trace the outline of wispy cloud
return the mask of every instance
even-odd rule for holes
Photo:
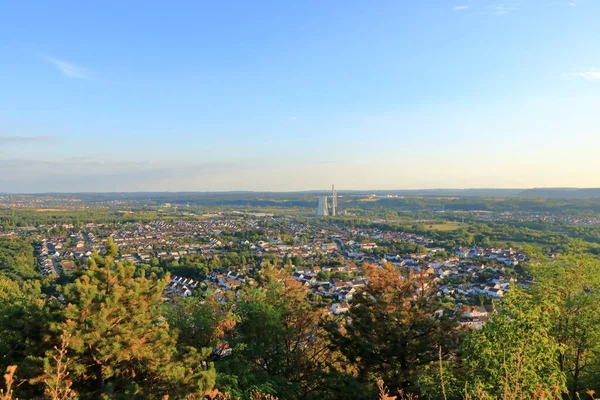
[[[590,69],[590,70],[578,72],[567,73],[563,74],[564,77],[575,78],[579,78],[584,79],[590,81],[600,82],[600,70],[596,69]]]
[[[461,11],[469,9],[469,6],[467,5],[457,5],[453,7],[453,11]]]
[[[507,0],[499,2],[490,5],[482,11],[477,14],[484,15],[504,16],[510,13],[517,11],[520,7],[522,3],[522,0]]]
[[[568,5],[572,7],[575,7],[576,5],[576,3],[574,2],[569,2]]]
[[[84,68],[63,60],[53,57],[42,55],[42,58],[49,62],[61,72],[65,77],[73,79],[88,80],[92,80],[92,77],[89,71]]]
[[[0,136],[0,145],[7,145],[23,143],[38,143],[47,142],[51,140],[51,136]]]
[[[518,8],[515,3],[511,2],[512,3],[505,3],[492,5],[490,8],[490,13],[497,16],[503,16],[517,10]]]

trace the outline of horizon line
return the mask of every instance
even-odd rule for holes
[[[158,193],[187,194],[209,194],[213,193],[218,194],[249,193],[300,193],[323,192],[330,192],[330,189],[305,189],[303,190],[214,190],[203,191],[199,190],[193,191],[163,191],[165,190],[147,191],[55,191],[33,192],[0,192],[0,195],[48,195],[71,194],[152,194]],[[549,186],[547,187],[519,187],[507,188],[485,187],[449,188],[448,187],[411,189],[348,189],[336,190],[339,192],[363,192],[367,193],[378,192],[409,192],[432,191],[465,191],[488,190],[500,191],[531,190],[591,190],[596,189],[600,190],[600,187]]]

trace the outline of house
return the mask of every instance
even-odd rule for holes
[[[65,260],[61,262],[61,266],[63,270],[63,272],[67,272],[70,270],[72,270],[75,266],[74,262],[70,260]]]
[[[350,307],[348,303],[346,302],[342,302],[344,303],[335,303],[331,305],[329,309],[334,315],[338,315],[344,313],[348,311]]]
[[[364,242],[359,244],[360,248],[364,250],[368,250],[373,249],[378,247],[376,243],[374,242]]]
[[[488,321],[490,315],[496,311],[493,306],[489,305],[484,306],[468,306],[464,307],[463,311],[464,321],[461,321],[461,325],[468,329],[481,329]]]

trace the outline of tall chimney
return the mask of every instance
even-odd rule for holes
[[[332,185],[332,203],[331,212],[331,216],[336,216],[337,197],[337,196],[334,185]]]

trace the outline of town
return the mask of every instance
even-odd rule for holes
[[[366,227],[352,227],[331,219],[254,213],[248,214],[234,211],[207,215],[194,220],[158,220],[145,222],[87,223],[78,227],[71,224],[54,224],[25,227],[5,232],[2,236],[25,237],[33,241],[40,272],[46,275],[67,275],[86,268],[93,253],[104,253],[110,240],[120,249],[116,261],[134,264],[140,268],[162,266],[170,272],[170,281],[165,288],[165,299],[181,296],[192,296],[196,292],[209,290],[217,296],[226,292],[236,293],[242,285],[254,285],[256,271],[267,263],[291,270],[293,278],[327,301],[329,312],[335,315],[346,312],[356,291],[365,285],[364,265],[380,266],[385,263],[433,278],[439,289],[438,296],[462,308],[464,326],[479,328],[486,322],[493,300],[500,300],[511,287],[526,278],[520,272],[519,266],[528,260],[524,252],[510,248],[464,246],[444,247],[446,243],[417,234]]]

